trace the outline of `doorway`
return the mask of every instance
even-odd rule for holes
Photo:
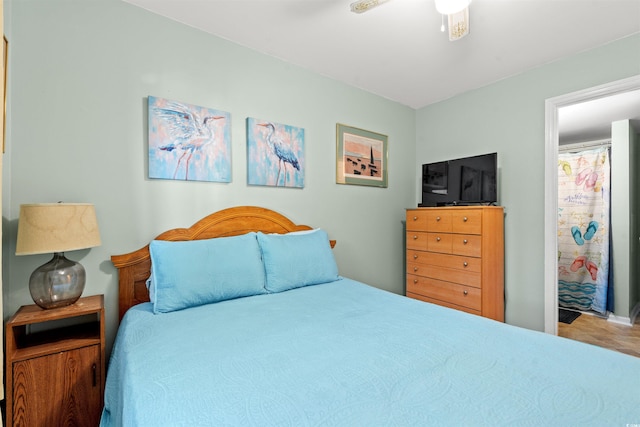
[[[559,110],[562,108],[594,100],[607,98],[633,91],[640,90],[640,75],[626,79],[549,99],[545,103],[545,244],[545,268],[544,279],[545,293],[544,306],[545,332],[556,335],[558,331],[558,263],[557,257],[558,243],[557,231],[558,221],[558,176],[557,171],[559,139]],[[633,110],[626,118],[633,117],[639,113]]]

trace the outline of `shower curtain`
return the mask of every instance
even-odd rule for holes
[[[593,311],[604,314],[607,310],[607,300],[609,280],[609,257],[610,201],[610,175],[609,148],[603,147],[596,149],[583,151],[576,153],[559,153],[558,169],[558,288],[559,306],[584,311]]]

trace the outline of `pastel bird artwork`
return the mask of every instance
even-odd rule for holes
[[[216,143],[216,135],[214,129],[214,122],[218,120],[223,120],[226,116],[216,115],[207,115],[202,117],[196,111],[181,103],[173,101],[168,101],[163,107],[154,107],[153,112],[158,119],[162,121],[168,131],[169,137],[168,143],[158,146],[156,149],[167,152],[177,152],[181,153],[177,161],[173,176],[175,180],[183,160],[185,167],[184,179],[189,180],[189,167],[193,156],[203,152],[208,145]]]
[[[287,172],[287,164],[290,164],[293,169],[300,171],[300,164],[296,155],[290,145],[288,144],[281,138],[275,134],[275,127],[273,123],[268,122],[266,123],[258,123],[257,125],[268,129],[268,133],[266,137],[266,141],[269,148],[278,159],[278,173],[276,181],[276,186],[279,185],[282,169],[284,169],[284,180],[283,185],[286,186]]]

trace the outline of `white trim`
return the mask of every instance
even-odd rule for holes
[[[557,299],[557,191],[557,168],[559,143],[558,124],[558,109],[562,107],[626,92],[640,89],[640,75],[631,77],[591,88],[552,98],[545,100],[545,193],[544,234],[545,238],[544,247],[545,251],[544,256],[545,263],[544,276],[544,318],[545,332],[550,334],[557,335],[558,308]]]
[[[611,147],[611,139],[605,139],[603,140],[598,140],[594,141],[582,142],[567,144],[561,144],[559,147],[559,153],[575,152],[603,147]]]
[[[639,301],[631,311],[630,314],[630,323],[633,325],[635,323],[636,319],[640,314],[640,303]]]
[[[632,326],[631,320],[629,317],[617,316],[611,313],[610,313],[607,319],[607,321],[614,323],[623,325],[628,326]]]

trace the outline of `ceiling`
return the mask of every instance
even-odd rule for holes
[[[362,14],[350,13],[349,4],[354,0],[123,0],[129,3],[257,51],[416,109],[492,83],[573,54],[640,32],[640,0],[473,0],[470,6],[470,34],[458,41],[450,42],[446,33],[440,32],[441,16],[435,9],[433,0],[390,0]]]

